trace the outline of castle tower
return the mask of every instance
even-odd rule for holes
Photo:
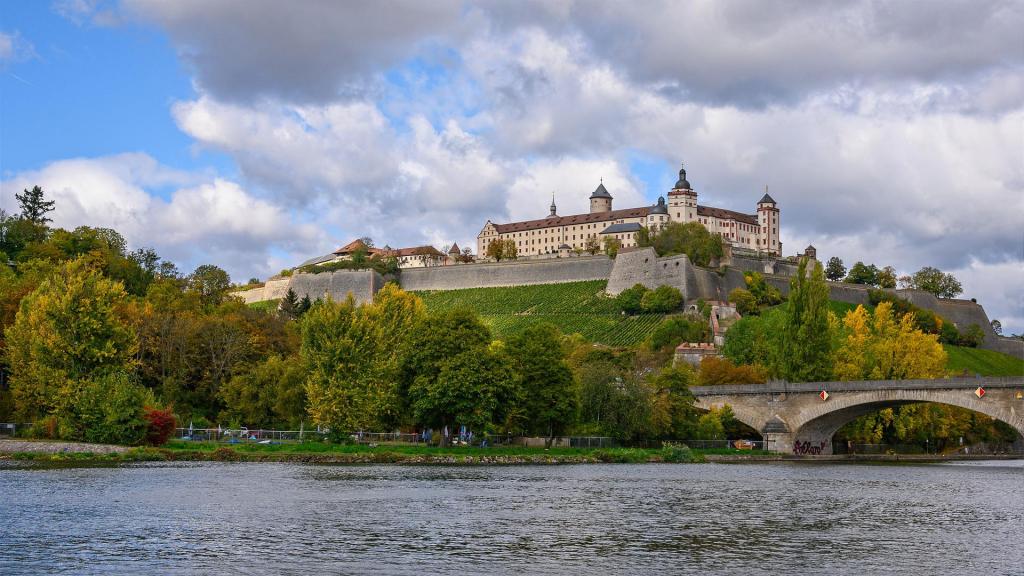
[[[612,210],[612,197],[603,185],[603,179],[602,181],[592,194],[590,197],[590,213],[594,213],[607,212]]]
[[[683,223],[697,221],[697,194],[692,188],[686,177],[685,167],[681,167],[679,173],[679,177],[672,190],[668,192],[669,201],[668,206],[669,218],[674,221]]]
[[[646,224],[647,228],[653,232],[664,226],[670,219],[668,213],[668,207],[666,204],[664,197],[659,197],[657,203],[653,206],[651,208],[647,217]]]
[[[758,250],[781,256],[781,245],[779,233],[779,228],[780,224],[779,220],[780,212],[775,201],[767,192],[767,185],[764,196],[758,201],[757,210],[759,227],[758,242]]]
[[[558,217],[557,216],[557,212],[554,193],[552,193],[552,201],[550,207],[549,219],[550,218]]]

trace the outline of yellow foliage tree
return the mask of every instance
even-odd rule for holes
[[[842,338],[835,357],[835,377],[841,380],[894,380],[920,378],[938,378],[945,374],[946,354],[935,335],[924,333],[915,327],[914,318],[910,313],[896,318],[890,302],[882,302],[871,315],[862,305],[846,314],[843,323],[846,335]]]

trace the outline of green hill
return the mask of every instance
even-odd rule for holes
[[[977,374],[983,376],[1024,376],[1024,360],[1005,354],[996,351],[956,346],[944,345],[948,357],[947,366],[951,372],[960,373],[965,370],[970,374]]]
[[[505,338],[539,322],[551,322],[567,334],[578,333],[589,341],[615,346],[631,346],[642,342],[665,316],[657,314],[634,316],[623,316],[614,300],[604,295],[607,281],[583,281],[558,284],[416,292],[430,311],[443,311],[462,307],[475,310],[498,338]]]

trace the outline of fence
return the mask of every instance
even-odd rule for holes
[[[0,436],[6,436],[4,435],[14,436],[19,427],[20,426],[14,423],[0,423]]]

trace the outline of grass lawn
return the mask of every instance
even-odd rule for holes
[[[958,374],[967,371],[970,375],[993,376],[1024,376],[1024,360],[995,351],[980,349],[947,345],[943,345],[948,357],[947,366],[951,373]]]

